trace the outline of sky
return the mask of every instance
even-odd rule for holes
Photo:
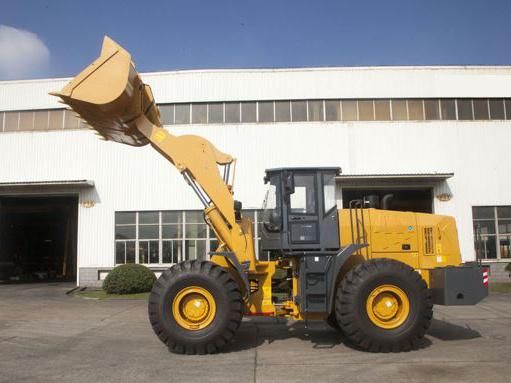
[[[247,68],[400,65],[511,65],[511,0],[350,0],[287,0],[240,0],[234,1],[164,0],[146,1],[112,0],[0,0],[0,80],[74,76],[99,54],[103,36],[107,34],[131,52],[140,72],[209,68]]]

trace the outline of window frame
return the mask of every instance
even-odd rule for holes
[[[506,261],[511,262],[511,257],[502,257],[500,244],[501,238],[507,238],[511,237],[510,233],[500,233],[499,228],[499,223],[498,208],[503,207],[511,207],[511,205],[479,205],[475,206],[472,206],[472,220],[474,243],[474,250],[476,253],[476,257],[478,257],[477,251],[478,251],[477,245],[478,237],[475,227],[476,222],[480,222],[482,221],[489,222],[493,221],[494,227],[494,233],[490,234],[484,234],[484,237],[491,237],[495,239],[496,253],[496,258],[487,258],[481,257],[480,260],[487,262],[493,262]],[[493,218],[474,218],[474,209],[479,208],[493,208]],[[511,218],[507,218],[503,217],[502,220],[511,220]]]
[[[188,222],[186,217],[187,213],[202,213],[203,210],[169,210],[127,211],[114,211],[114,241],[113,262],[115,266],[127,263],[128,243],[133,241],[135,250],[134,263],[143,265],[149,267],[169,267],[175,263],[163,262],[163,250],[164,242],[169,242],[172,249],[175,241],[181,244],[181,254],[171,254],[171,260],[182,261],[196,258],[190,258],[191,254],[188,253],[186,246],[186,241],[194,241],[196,245],[198,241],[203,241],[205,246],[206,253],[203,259],[209,260],[209,254],[213,242],[218,241],[212,231],[206,223],[192,221]],[[261,240],[258,227],[261,222],[262,212],[260,209],[244,209],[241,214],[253,214],[254,246],[257,259],[260,253]],[[141,243],[158,241],[158,263],[150,263],[150,243],[148,257],[149,263],[141,263]],[[186,225],[196,224],[205,225],[206,231],[205,237],[201,238],[193,236],[187,236],[186,231]],[[116,228],[119,226],[135,226],[135,238],[124,239],[124,238],[116,239]],[[158,224],[158,238],[140,238],[140,226],[148,226]],[[181,226],[180,231],[182,235],[178,238],[163,238],[163,225],[174,225]],[[140,223],[140,213],[145,213],[148,212],[158,212],[158,223]],[[116,213],[135,213],[135,219],[134,223],[117,223],[115,216]],[[177,212],[180,216],[180,222],[171,223],[169,222],[163,222],[163,212]],[[120,258],[124,259],[124,263],[118,263],[117,247],[120,242],[124,245],[124,254]],[[266,254],[266,260],[270,257]]]

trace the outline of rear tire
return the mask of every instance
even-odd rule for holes
[[[406,351],[417,348],[421,340],[431,324],[432,312],[432,306],[431,293],[422,277],[411,267],[403,263],[388,259],[373,259],[358,265],[348,272],[339,285],[336,296],[336,316],[341,330],[351,343],[365,350],[376,352],[393,352]]]
[[[206,261],[185,261],[174,266],[163,273],[153,286],[148,305],[149,317],[153,330],[162,342],[167,345],[169,351],[181,354],[207,354],[216,352],[233,339],[242,319],[243,303],[239,287],[227,271],[212,262]]]

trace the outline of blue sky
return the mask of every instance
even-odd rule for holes
[[[0,11],[0,22],[7,37],[0,37],[0,79],[73,76],[99,54],[103,34],[108,34],[128,49],[132,54],[140,71],[208,68],[394,65],[511,64],[511,1],[466,0],[454,1],[443,0],[315,1],[290,0],[256,1],[171,1],[126,1],[2,0]],[[10,28],[33,33],[32,38],[38,41],[39,56],[31,53],[32,46],[14,42]],[[10,62],[11,73],[2,70],[2,60]],[[16,70],[22,64],[31,67],[23,71]]]

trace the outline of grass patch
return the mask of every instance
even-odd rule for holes
[[[88,298],[101,300],[116,299],[143,299],[148,300],[149,292],[142,293],[128,294],[109,294],[103,290],[84,290],[86,291],[81,291],[76,294],[77,295],[84,298]]]
[[[490,282],[489,287],[489,292],[506,293],[511,293],[511,282],[493,282],[495,283]]]

